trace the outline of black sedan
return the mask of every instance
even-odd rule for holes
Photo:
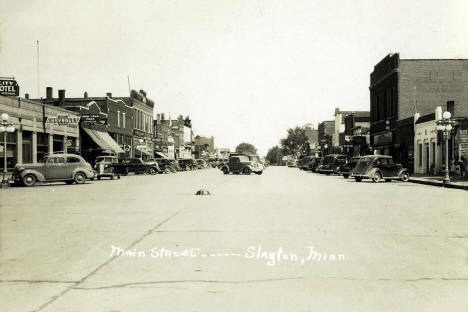
[[[392,180],[400,180],[406,183],[409,179],[410,175],[409,169],[405,168],[400,164],[394,163],[391,156],[373,155],[368,156],[363,156],[358,162],[355,167],[352,171],[354,178],[357,182],[361,182],[363,178],[364,179],[372,179],[373,182],[379,182],[383,179],[388,182]]]
[[[347,163],[341,166],[339,170],[340,172],[346,180],[352,173],[352,169],[353,170],[360,159],[361,157],[359,156],[357,157],[353,157],[347,161]]]

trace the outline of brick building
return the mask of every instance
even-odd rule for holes
[[[344,145],[346,144],[345,135],[345,116],[350,115],[354,115],[354,120],[355,126],[359,126],[362,122],[364,126],[368,121],[369,111],[342,111],[341,112],[339,108],[335,108],[335,112],[334,115],[335,119],[334,124],[334,131],[332,140],[333,148],[334,153],[343,153],[344,149]]]
[[[320,148],[321,152],[322,150],[323,155],[329,154],[330,153],[332,149],[332,145],[335,128],[335,121],[324,121],[318,124],[318,140]]]
[[[197,159],[201,159],[201,158],[205,159],[209,157],[210,155],[214,155],[215,151],[214,142],[214,138],[213,136],[209,137],[204,137],[197,135],[196,137],[195,135],[194,148],[194,157]]]
[[[369,148],[369,138],[370,116],[370,112],[362,112],[353,112],[344,116],[344,133],[339,135],[345,136],[343,137],[344,142],[340,140],[341,146],[343,146],[343,153],[350,156],[357,156],[366,155],[370,153]]]
[[[374,66],[374,70],[370,75],[370,108],[371,116],[370,135],[371,143],[376,153],[392,155],[396,161],[400,162],[409,168],[414,168],[414,131],[415,117],[431,114],[437,106],[454,111],[454,117],[463,119],[468,116],[468,60],[464,59],[400,59],[398,53],[388,55]]]

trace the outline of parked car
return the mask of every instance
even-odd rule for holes
[[[77,184],[81,184],[85,183],[87,179],[94,179],[95,174],[91,164],[85,161],[81,156],[73,154],[52,154],[44,156],[37,164],[16,164],[13,174],[13,178],[16,183],[20,183],[26,186],[34,186],[38,182],[49,182],[62,181],[68,184],[76,183]]]
[[[373,182],[379,182],[383,179],[388,182],[392,180],[397,179],[407,183],[410,177],[410,171],[406,168],[405,168],[400,164],[394,162],[391,156],[375,155],[370,155],[361,157],[352,172],[354,178],[357,182],[361,182],[363,178],[364,179],[372,179]]]
[[[312,158],[308,165],[308,170],[312,171],[313,172],[317,172],[317,170],[318,166],[322,164],[323,158],[324,157],[312,157]]]
[[[198,169],[198,164],[195,163],[194,159],[189,159],[190,158],[186,159],[179,159],[179,165],[181,169],[181,170],[185,171],[194,170]]]
[[[160,169],[160,172],[163,173],[167,173],[176,172],[177,170],[174,166],[172,161],[170,159],[162,158],[157,158],[159,159],[155,159]]]
[[[340,172],[346,180],[351,174],[352,176],[352,171],[358,162],[361,157],[359,156],[355,157],[353,157],[348,160],[345,164],[341,166],[339,170]]]
[[[181,171],[181,169],[179,165],[179,162],[177,160],[171,159],[170,159],[171,164],[174,171],[173,172]]]
[[[95,160],[95,164],[94,168],[96,172],[96,176],[99,181],[102,177],[108,177],[113,180],[116,176],[119,180],[120,179],[120,175],[115,172],[114,164],[118,164],[118,158],[115,156],[98,156]]]
[[[244,174],[249,175],[253,172],[254,173],[260,175],[263,173],[263,166],[260,166],[258,162],[254,160],[253,162],[248,155],[240,154],[231,154],[227,163],[220,168],[224,174],[228,174],[231,172],[235,174],[240,174],[240,173]]]
[[[196,159],[196,163],[197,163],[199,169],[203,169],[208,167],[208,165],[205,160],[201,159]]]
[[[156,161],[153,160],[145,161],[139,158],[131,158],[129,159],[125,159],[121,160],[118,164],[114,164],[114,169],[116,173],[120,174],[124,174],[126,175],[130,173],[134,173],[139,174],[148,173],[152,175],[156,174],[161,171]]]
[[[288,167],[295,167],[297,166],[297,162],[296,159],[291,159],[287,160],[287,163],[286,163]]]
[[[340,166],[344,165],[349,157],[345,155],[337,154],[329,154],[331,155],[326,155],[323,159],[322,164],[317,167],[317,172],[322,173],[329,175],[333,173],[338,174],[340,169]]]
[[[309,169],[309,165],[312,160],[314,156],[302,156],[297,162],[297,167],[302,170],[307,170]]]

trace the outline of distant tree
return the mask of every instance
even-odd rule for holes
[[[307,155],[310,151],[310,146],[304,129],[300,127],[292,128],[288,129],[288,134],[286,138],[281,139],[280,143],[281,149],[283,155],[295,155],[293,156]]]
[[[269,163],[274,164],[280,164],[281,162],[282,157],[281,148],[280,150],[279,146],[274,146],[268,150],[268,152],[266,156],[266,161],[267,159]]]
[[[256,154],[257,154],[257,150],[254,145],[249,143],[243,142],[244,143],[240,143],[236,148],[236,152],[239,153]]]

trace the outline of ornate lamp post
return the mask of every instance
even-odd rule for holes
[[[3,132],[4,143],[4,147],[3,151],[4,155],[4,166],[2,182],[2,188],[5,188],[9,187],[9,184],[7,168],[7,133],[13,133],[15,130],[15,128],[11,122],[9,122],[9,116],[6,112],[1,115],[0,128],[0,132]]]
[[[451,120],[451,113],[447,111],[442,114],[442,119],[438,120],[437,119],[436,125],[437,124],[436,128],[438,131],[442,131],[443,137],[445,141],[445,175],[443,180],[443,184],[445,185],[450,183],[449,170],[449,163],[448,158],[449,154],[448,149],[449,149],[448,145],[452,129],[455,122],[455,121]]]

